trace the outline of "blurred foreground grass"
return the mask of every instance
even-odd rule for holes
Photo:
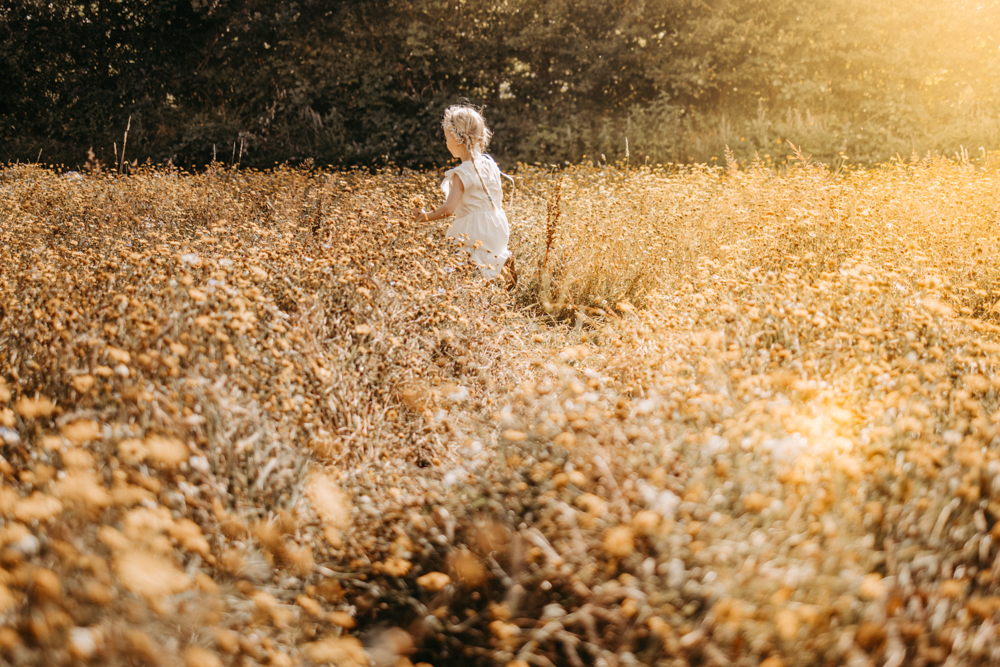
[[[0,653],[13,664],[294,665],[521,664],[904,664],[1000,660],[997,453],[1000,343],[997,253],[1000,173],[955,162],[928,160],[839,175],[805,163],[780,174],[766,169],[523,169],[510,215],[522,284],[513,296],[479,282],[450,250],[440,226],[406,222],[414,199],[439,197],[434,173],[330,174],[288,169],[265,174],[145,172],[126,179],[12,167],[0,172],[0,434],[3,438],[0,497]]]

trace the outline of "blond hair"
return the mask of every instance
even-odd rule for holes
[[[467,105],[452,105],[445,110],[442,125],[445,131],[452,135],[458,143],[464,146],[472,152],[484,152],[488,145],[492,134],[479,110]]]

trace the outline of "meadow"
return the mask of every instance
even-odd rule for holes
[[[214,165],[201,174],[143,168],[124,178],[108,173],[65,174],[31,165],[0,169],[0,616],[0,657],[17,665],[507,665],[663,665],[972,664],[1000,660],[1000,483],[998,458],[1000,365],[1000,171],[992,155],[978,162],[913,157],[866,170],[834,172],[799,156],[781,171],[762,163],[719,167],[521,166],[509,214],[521,281],[514,293],[480,281],[444,239],[445,224],[409,221],[414,204],[439,200],[438,172],[327,172],[306,167],[242,172]]]

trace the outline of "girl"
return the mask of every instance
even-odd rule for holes
[[[483,154],[492,134],[480,113],[472,107],[459,105],[447,108],[442,123],[449,151],[463,162],[459,166],[447,171],[442,185],[447,201],[435,210],[414,209],[414,219],[418,221],[436,220],[455,214],[455,219],[447,231],[448,238],[462,239],[463,247],[471,256],[484,278],[494,279],[503,271],[508,284],[516,283],[516,274],[513,270],[513,258],[507,247],[509,236],[509,225],[502,207],[501,171],[491,157]]]

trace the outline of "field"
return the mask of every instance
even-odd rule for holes
[[[414,202],[439,200],[438,174],[392,170],[377,174],[284,168],[269,172],[141,170],[127,178],[13,166],[0,170],[0,615],[0,657],[16,665],[468,665],[663,665],[972,664],[1000,660],[1000,440],[1000,198],[1000,170],[995,163],[913,158],[866,171],[831,172],[804,159],[779,172],[760,164],[719,168],[521,167],[510,215],[521,283],[513,293],[480,281],[451,251],[442,224],[408,221]]]

